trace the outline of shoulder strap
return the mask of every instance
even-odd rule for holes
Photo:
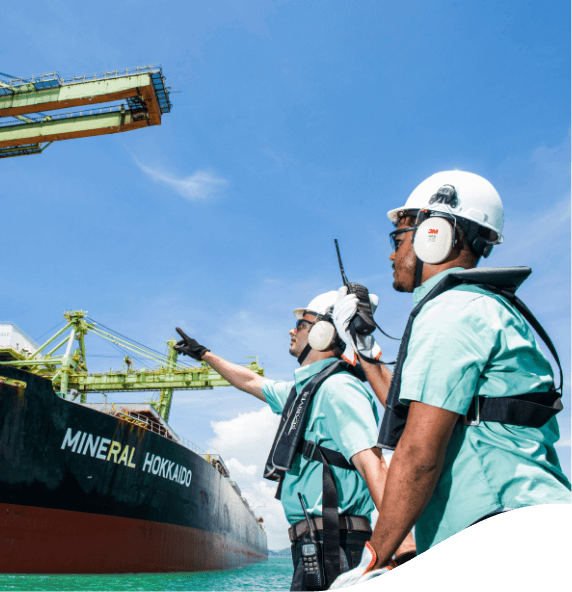
[[[551,339],[543,327],[526,305],[511,291],[504,289],[500,289],[494,286],[485,284],[481,284],[483,288],[491,292],[499,295],[507,299],[523,316],[536,332],[546,345],[558,365],[559,371],[560,384],[557,388],[562,394],[563,386],[563,372],[557,351]]]
[[[334,374],[347,370],[350,366],[342,360],[338,360],[329,365],[311,379],[304,387],[299,394],[295,395],[295,389],[290,393],[287,404],[284,408],[279,426],[265,469],[264,477],[273,480],[277,480],[291,469],[293,460],[300,442],[303,438],[305,431],[308,414],[314,396],[318,389],[325,380]]]
[[[387,398],[386,408],[380,429],[378,444],[380,448],[394,449],[404,429],[409,408],[399,402],[402,369],[407,355],[407,348],[415,318],[426,303],[446,291],[460,284],[481,285],[486,291],[505,297],[523,315],[546,345],[558,365],[560,377],[560,385],[558,389],[562,394],[563,384],[563,372],[557,352],[548,334],[533,314],[514,293],[531,272],[530,268],[520,267],[516,268],[488,268],[465,270],[448,274],[427,294],[413,310],[409,318],[400,346]],[[517,404],[524,405],[518,417],[508,416],[523,422],[535,410],[526,404],[523,399],[516,398]],[[548,408],[543,414],[549,418],[556,414],[561,408],[561,402],[557,401],[553,404],[548,404]],[[498,415],[503,407],[507,409],[515,404],[503,403],[490,403],[490,398],[486,403],[492,412],[493,406],[499,405],[494,414]],[[483,414],[480,419],[486,420]],[[518,422],[513,425],[524,425]],[[545,394],[550,398],[550,392]]]

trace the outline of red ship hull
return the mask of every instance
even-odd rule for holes
[[[4,365],[0,370],[0,573],[110,573],[200,571],[229,569],[267,560],[267,537],[252,511],[227,478],[205,459],[178,443],[105,413],[59,398],[46,379]]]
[[[10,538],[0,538],[0,573],[107,573],[201,571],[233,568],[267,559],[241,543],[218,534],[194,528],[120,517],[88,514],[78,512],[0,503],[1,528],[3,533],[10,533]]]

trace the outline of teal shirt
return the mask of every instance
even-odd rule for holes
[[[377,409],[372,395],[359,380],[347,372],[340,372],[328,378],[319,388],[314,397],[308,417],[304,438],[341,453],[348,461],[358,452],[375,447],[378,433],[378,418]],[[291,471],[287,473],[283,481],[281,500],[290,525],[305,518],[297,495],[299,491],[303,496],[310,515],[322,515],[322,464],[317,461],[310,461],[297,454],[294,460]],[[338,509],[339,513],[365,516],[369,519],[374,507],[366,483],[358,472],[332,466],[338,492],[339,504]],[[263,380],[262,391],[273,412],[281,415],[291,388],[295,385],[298,394],[312,377],[338,359],[329,358],[296,369],[294,382]]]
[[[403,368],[400,401],[406,404],[416,401],[465,415],[474,396],[499,397],[546,391],[553,382],[553,372],[548,361],[539,349],[531,328],[522,316],[509,302],[474,285],[464,285],[445,292],[425,305],[414,322],[406,360]],[[554,446],[559,437],[557,419],[553,418],[541,428],[530,428],[484,421],[476,426],[456,425],[449,443],[442,472],[432,497],[416,524],[417,549],[422,552],[465,528],[483,516],[502,508],[515,508],[548,503],[570,503],[570,483],[562,471]],[[415,305],[448,273],[462,269],[455,268],[434,276],[413,292]]]

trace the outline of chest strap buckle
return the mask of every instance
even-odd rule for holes
[[[463,422],[465,426],[475,426],[479,425],[480,421],[480,397],[476,395],[473,399],[465,416],[463,416]],[[474,417],[469,420],[469,416]],[[474,409],[474,413],[470,412]]]
[[[309,460],[317,460],[315,459],[314,458],[314,454],[317,446],[316,442],[309,441],[305,441],[303,448],[303,452],[302,453],[303,457]]]

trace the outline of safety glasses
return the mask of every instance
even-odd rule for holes
[[[298,320],[297,320],[295,328],[296,328],[296,331],[298,331],[302,328],[303,328],[305,324],[306,324],[310,326],[314,324],[314,322],[309,321],[305,319],[300,319]]]
[[[412,231],[416,229],[416,226],[400,229],[394,231],[389,234],[390,239],[390,243],[394,252],[398,250],[399,246],[403,239],[399,240],[396,238],[400,235],[406,232]]]

